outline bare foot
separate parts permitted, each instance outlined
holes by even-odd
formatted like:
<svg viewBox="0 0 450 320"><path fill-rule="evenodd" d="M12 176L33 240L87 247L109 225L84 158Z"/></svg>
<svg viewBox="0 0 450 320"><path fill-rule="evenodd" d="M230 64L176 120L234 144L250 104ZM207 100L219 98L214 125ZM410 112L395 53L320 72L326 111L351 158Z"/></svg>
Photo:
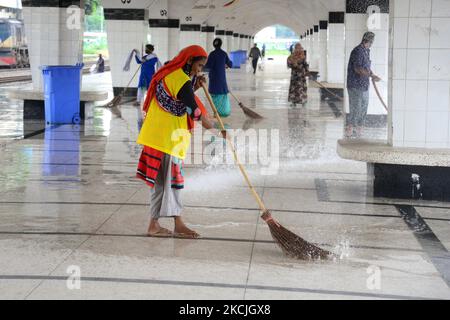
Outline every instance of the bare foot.
<svg viewBox="0 0 450 320"><path fill-rule="evenodd" d="M161 227L158 221L156 220L151 220L150 225L148 229L147 234L150 237L172 237L173 235L173 233L169 230Z"/></svg>
<svg viewBox="0 0 450 320"><path fill-rule="evenodd" d="M196 232L190 229L186 226L181 218L182 217L178 217L176 218L175 219L175 224L174 237L179 238L196 239L200 238L200 235Z"/></svg>

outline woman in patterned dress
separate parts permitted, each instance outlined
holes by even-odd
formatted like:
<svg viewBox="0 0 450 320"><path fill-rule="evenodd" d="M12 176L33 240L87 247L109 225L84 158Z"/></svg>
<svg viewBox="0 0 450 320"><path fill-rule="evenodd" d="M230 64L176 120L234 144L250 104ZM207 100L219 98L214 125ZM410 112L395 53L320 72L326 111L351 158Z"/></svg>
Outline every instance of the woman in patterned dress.
<svg viewBox="0 0 450 320"><path fill-rule="evenodd" d="M307 82L306 78L309 74L309 66L306 61L306 57L305 52L303 48L299 42L295 47L294 52L289 57L287 61L287 66L292 69L291 75L291 79L289 93L289 97L288 101L292 103L290 104L295 107L298 104L306 105L308 98L307 89Z"/></svg>

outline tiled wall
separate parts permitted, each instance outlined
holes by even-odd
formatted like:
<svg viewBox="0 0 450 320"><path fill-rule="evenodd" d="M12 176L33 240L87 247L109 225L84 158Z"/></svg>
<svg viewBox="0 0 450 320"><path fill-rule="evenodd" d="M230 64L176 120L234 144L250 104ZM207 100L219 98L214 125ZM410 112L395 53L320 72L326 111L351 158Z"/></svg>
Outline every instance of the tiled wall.
<svg viewBox="0 0 450 320"><path fill-rule="evenodd" d="M450 0L395 0L391 5L391 30L393 41L391 52L393 67L391 78L391 99L393 122L393 132L392 141L395 147L409 147L450 148L450 38L449 34L450 26Z"/></svg>
<svg viewBox="0 0 450 320"><path fill-rule="evenodd" d="M82 49L82 40L84 24L82 24L80 29L70 30L67 26L67 8L45 7L23 7L23 15L26 35L28 40L32 75L33 79L33 88L36 90L42 90L42 73L39 67L43 65L74 65L82 59L81 55Z"/></svg>
<svg viewBox="0 0 450 320"><path fill-rule="evenodd" d="M179 38L179 46L180 50L181 50L188 46L193 45L200 45L204 47L205 47L206 43L206 39L202 39L202 32L198 31L180 31Z"/></svg>
<svg viewBox="0 0 450 320"><path fill-rule="evenodd" d="M387 103L388 95L389 73L388 75L389 65L388 59L389 53L389 14L380 14L380 28L370 29L370 31L374 32L376 36L375 41L371 49L372 71L377 75L381 77L383 81L376 84L385 102ZM377 95L375 89L371 85L370 90L369 114L388 114Z"/></svg>
<svg viewBox="0 0 450 320"><path fill-rule="evenodd" d="M139 66L134 62L133 62L129 72L123 71L123 67L132 49L137 49L142 52L142 47L147 43L149 30L147 21L131 20L106 20L106 27L108 43L108 47L110 58L110 65L112 73L112 77L113 87L126 87ZM138 76L135 80L131 87L136 88L138 83ZM158 47L156 48L156 53L159 54ZM152 36L152 43L154 39Z"/></svg>
<svg viewBox="0 0 450 320"><path fill-rule="evenodd" d="M320 29L319 34L319 67L320 81L328 81L327 76L328 73L327 68L327 54L328 38L327 29Z"/></svg>
<svg viewBox="0 0 450 320"><path fill-rule="evenodd" d="M314 71L318 71L319 67L320 51L320 43L319 32L314 32L310 43L311 52L310 61L310 69Z"/></svg>
<svg viewBox="0 0 450 320"><path fill-rule="evenodd" d="M150 37L150 41L155 47L155 53L157 54L161 61L163 63L169 59L169 29L167 28L151 28L149 29Z"/></svg>
<svg viewBox="0 0 450 320"><path fill-rule="evenodd" d="M328 52L327 61L328 59L327 68L327 81L331 83L344 84L345 70L345 23L330 23L328 27Z"/></svg>
<svg viewBox="0 0 450 320"><path fill-rule="evenodd" d="M234 43L234 37L232 36L225 36L227 43L227 51L229 52L233 51Z"/></svg>
<svg viewBox="0 0 450 320"><path fill-rule="evenodd" d="M305 51L307 51L308 63L310 60L310 36L308 35L305 37L300 41Z"/></svg>
<svg viewBox="0 0 450 320"><path fill-rule="evenodd" d="M169 28L168 33L169 34L168 41L168 59L170 60L177 56L179 52L182 48L181 49L179 41L180 37L180 30L176 28Z"/></svg>
<svg viewBox="0 0 450 320"><path fill-rule="evenodd" d="M240 42L240 38L238 37L234 37L233 40L233 44L232 51L236 51L239 50Z"/></svg>
<svg viewBox="0 0 450 320"><path fill-rule="evenodd" d="M214 32L207 32L203 34L205 34L206 42L205 50L206 49L208 53L214 50L213 42L216 37ZM222 37L223 45L222 47L225 51L226 49L226 47L224 47L224 42Z"/></svg>

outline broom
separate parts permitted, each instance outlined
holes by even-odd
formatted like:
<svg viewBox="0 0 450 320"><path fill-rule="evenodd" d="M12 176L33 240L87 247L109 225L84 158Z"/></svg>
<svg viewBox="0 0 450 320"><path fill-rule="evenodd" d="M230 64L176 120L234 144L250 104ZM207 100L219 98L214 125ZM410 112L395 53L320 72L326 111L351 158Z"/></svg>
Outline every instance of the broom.
<svg viewBox="0 0 450 320"><path fill-rule="evenodd" d="M389 114L389 111L387 105L383 99L383 98L374 79L372 77L372 83L376 92L377 95L381 102L383 106Z"/></svg>
<svg viewBox="0 0 450 320"><path fill-rule="evenodd" d="M229 137L227 135L226 139L234 156L235 161L248 185L260 208L263 213L261 217L268 225L273 238L277 244L287 256L299 259L325 259L333 255L331 252L322 249L308 242L285 228L278 222L274 219L270 211L266 207L260 196L259 196L251 182L249 177L244 167L240 162L238 158L237 153L233 144ZM213 110L222 130L225 132L226 130L223 122L206 87L203 82L202 86L205 92L207 98Z"/></svg>
<svg viewBox="0 0 450 320"><path fill-rule="evenodd" d="M141 69L142 68L142 64L141 64L131 79L127 86L118 96L114 97L114 99L102 107L105 108L113 108L117 107L121 104L123 97L138 73Z"/></svg>
<svg viewBox="0 0 450 320"><path fill-rule="evenodd" d="M251 118L256 119L264 119L264 117L263 117L257 113L247 107L245 107L243 103L230 91L231 96L235 99L240 107L244 113L246 115Z"/></svg>
<svg viewBox="0 0 450 320"><path fill-rule="evenodd" d="M374 87L376 93L380 101L387 112L389 112L388 109L387 105L383 99L374 79L372 77L372 83ZM337 95L330 90L321 83L315 80L311 80L323 89L336 98L341 101L343 101L345 100L341 97Z"/></svg>

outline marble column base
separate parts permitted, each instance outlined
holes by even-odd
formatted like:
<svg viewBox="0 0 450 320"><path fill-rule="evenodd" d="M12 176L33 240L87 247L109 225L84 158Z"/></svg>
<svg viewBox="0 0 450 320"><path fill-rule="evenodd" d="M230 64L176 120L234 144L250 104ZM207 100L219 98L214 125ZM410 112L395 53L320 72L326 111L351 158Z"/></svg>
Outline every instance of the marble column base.
<svg viewBox="0 0 450 320"><path fill-rule="evenodd" d="M26 120L45 120L45 102L42 100L24 100L24 106L23 119ZM80 115L81 119L85 119L85 102L81 100L80 105Z"/></svg>
<svg viewBox="0 0 450 320"><path fill-rule="evenodd" d="M368 163L369 184L373 191L374 197L378 197L402 199L409 199L433 201L450 202L450 167L444 167L414 166L386 164L378 164Z"/></svg>
<svg viewBox="0 0 450 320"><path fill-rule="evenodd" d="M124 97L137 97L137 93L138 89L136 88L128 88L124 94ZM123 93L125 89L125 87L113 87L114 96L117 96Z"/></svg>

